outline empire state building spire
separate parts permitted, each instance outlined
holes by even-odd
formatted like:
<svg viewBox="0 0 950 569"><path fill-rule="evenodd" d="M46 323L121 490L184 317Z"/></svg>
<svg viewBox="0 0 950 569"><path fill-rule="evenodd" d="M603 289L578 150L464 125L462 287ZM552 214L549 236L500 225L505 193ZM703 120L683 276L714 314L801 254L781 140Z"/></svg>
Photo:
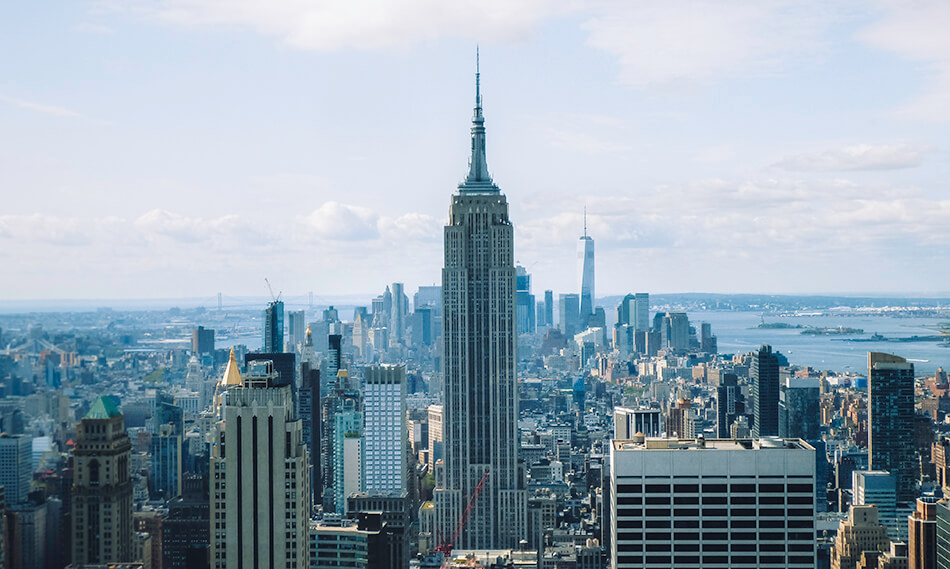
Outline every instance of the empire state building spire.
<svg viewBox="0 0 950 569"><path fill-rule="evenodd" d="M486 152L486 139L480 89L480 75L478 50L476 50L476 98L471 131L471 154L468 175L463 183L459 185L459 190L464 193L479 192L499 192L498 187L493 183L487 167Z"/></svg>

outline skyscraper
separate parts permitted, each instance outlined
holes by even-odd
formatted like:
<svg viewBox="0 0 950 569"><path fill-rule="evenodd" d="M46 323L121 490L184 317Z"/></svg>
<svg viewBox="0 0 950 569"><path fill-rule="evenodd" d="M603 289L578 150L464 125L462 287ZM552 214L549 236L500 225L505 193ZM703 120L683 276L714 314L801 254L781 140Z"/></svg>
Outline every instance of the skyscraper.
<svg viewBox="0 0 950 569"><path fill-rule="evenodd" d="M594 311L595 294L594 285L594 240L587 234L587 213L584 209L584 233L579 239L577 251L579 286L580 306L579 313L581 326L584 327L588 318Z"/></svg>
<svg viewBox="0 0 950 569"><path fill-rule="evenodd" d="M553 290L545 290L544 295L544 320L546 326L553 328L555 323L554 318L554 311Z"/></svg>
<svg viewBox="0 0 950 569"><path fill-rule="evenodd" d="M405 332L407 324L408 312L408 298L404 291L404 283L392 283L392 297L390 327L390 342L402 345L406 344Z"/></svg>
<svg viewBox="0 0 950 569"><path fill-rule="evenodd" d="M769 568L812 568L816 567L814 494L815 490L815 449L806 443L795 440L762 439L758 441L657 439L635 438L631 440L610 440L609 495L610 567L615 569L688 567L717 568L748 567Z"/></svg>
<svg viewBox="0 0 950 569"><path fill-rule="evenodd" d="M916 509L908 518L909 525L908 536L908 569L937 569L937 504L938 498L932 497L921 497L916 500Z"/></svg>
<svg viewBox="0 0 950 569"><path fill-rule="evenodd" d="M288 312L288 334L287 351L294 352L305 342L305 331L307 327L306 318L306 314L304 310Z"/></svg>
<svg viewBox="0 0 950 569"><path fill-rule="evenodd" d="M633 294L627 294L621 299L616 308L617 318L617 325L631 325L631 314L635 297Z"/></svg>
<svg viewBox="0 0 950 569"><path fill-rule="evenodd" d="M263 331L261 352L268 353L278 353L284 351L284 305L282 301L278 300L273 300L262 313L263 323Z"/></svg>
<svg viewBox="0 0 950 569"><path fill-rule="evenodd" d="M535 332L536 326L535 315L536 317L535 298L530 291L530 284L531 276L527 272L525 268L520 265L516 267L516 309L517 329L518 335Z"/></svg>
<svg viewBox="0 0 950 569"><path fill-rule="evenodd" d="M779 394L779 367L778 358L773 353L770 345L762 345L758 351L752 352L752 364L750 370L750 378L753 384L754 414L754 422L752 432L754 438L769 436L779 436L779 410L778 406Z"/></svg>
<svg viewBox="0 0 950 569"><path fill-rule="evenodd" d="M580 331L579 312L579 295L575 294L561 294L559 297L559 302L558 306L559 310L559 329L567 336L571 338Z"/></svg>
<svg viewBox="0 0 950 569"><path fill-rule="evenodd" d="M877 352L868 352L869 377L868 384L868 427L869 467L873 470L887 470L896 476L897 502L909 502L915 498L917 462L913 445L914 405L914 366L901 357Z"/></svg>
<svg viewBox="0 0 950 569"><path fill-rule="evenodd" d="M320 370L313 368L316 364L311 331L309 326L305 333L305 338L300 369L300 387L297 400L298 414L302 424L302 431L304 442L307 447L310 470L310 487L313 506L322 503L322 477L320 444L321 446L321 425Z"/></svg>
<svg viewBox="0 0 950 569"><path fill-rule="evenodd" d="M123 415L119 412L111 398L100 396L93 404L77 428L77 443L73 451L74 473L72 492L72 565L77 566L132 561L133 514L131 464L131 441L125 430Z"/></svg>
<svg viewBox="0 0 950 569"><path fill-rule="evenodd" d="M249 361L246 376L242 379L233 351L216 398L217 422L213 430L214 436L210 468L213 485L211 492L211 563L217 569L265 567L309 568L309 527L310 501L307 454L303 439L301 422L295 418L290 385L274 385L277 376L270 361Z"/></svg>
<svg viewBox="0 0 950 569"><path fill-rule="evenodd" d="M480 549L513 548L526 536L527 493L524 487L525 474L518 464L518 397L516 375L516 338L514 245L506 198L492 181L486 163L485 131L479 86L479 75L476 71L476 103L473 120L469 174L452 197L448 224L444 228L443 311L444 440L445 444L445 464L437 465L435 494L437 541L450 540L479 484L483 483L455 547Z"/></svg>
<svg viewBox="0 0 950 569"><path fill-rule="evenodd" d="M745 414L745 401L735 373L721 372L720 384L717 388L717 437L722 438L730 438L732 424L738 417Z"/></svg>
<svg viewBox="0 0 950 569"><path fill-rule="evenodd" d="M12 505L25 502L30 491L33 468L31 459L32 447L32 436L23 434L10 435L5 433L0 436L0 486L4 486L6 502Z"/></svg>
<svg viewBox="0 0 950 569"><path fill-rule="evenodd" d="M818 439L820 435L820 407L819 380L815 378L790 377L781 379L779 398L779 436L783 438L800 438L811 441Z"/></svg>
<svg viewBox="0 0 950 569"><path fill-rule="evenodd" d="M376 365L365 367L364 418L364 491L372 495L401 496L407 492L406 453L407 434L406 425L406 369L404 365Z"/></svg>
<svg viewBox="0 0 950 569"><path fill-rule="evenodd" d="M649 293L636 293L633 303L633 308L631 311L631 324L635 326L635 330L639 332L648 332L650 319L649 310Z"/></svg>

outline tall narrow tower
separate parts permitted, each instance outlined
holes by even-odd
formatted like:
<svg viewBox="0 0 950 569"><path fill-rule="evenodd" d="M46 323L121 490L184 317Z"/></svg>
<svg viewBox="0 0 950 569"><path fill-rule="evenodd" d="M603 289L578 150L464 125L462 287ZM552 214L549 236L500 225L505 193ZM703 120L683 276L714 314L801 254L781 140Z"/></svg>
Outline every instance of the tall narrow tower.
<svg viewBox="0 0 950 569"><path fill-rule="evenodd" d="M444 255L443 284L444 463L436 465L436 489L434 494L437 522L436 542L449 542L480 482L484 481L454 547L479 549L514 548L526 535L527 498L523 470L518 463L518 399L516 377L516 275L513 260L513 226L509 220L507 200L492 180L486 164L485 133L478 73L476 69L476 101L472 127L470 170L451 201L449 221L444 230Z"/></svg>
<svg viewBox="0 0 950 569"><path fill-rule="evenodd" d="M901 356L869 351L868 358L869 379L868 384L868 444L869 468L873 470L887 470L896 477L898 502L910 502L916 497L917 469L917 459L914 446L907 443L914 438L914 366Z"/></svg>
<svg viewBox="0 0 950 569"><path fill-rule="evenodd" d="M211 566L216 569L309 568L309 516L311 508L309 486L309 462L300 419L295 419L291 387L279 384L271 360L248 362L246 377L241 377L233 349L216 396L217 421L214 426L210 474L214 482L210 499Z"/></svg>
<svg viewBox="0 0 950 569"><path fill-rule="evenodd" d="M579 281L580 307L580 325L585 328L588 318L594 311L594 240L588 235L587 226L587 212L584 208L584 233L579 239L577 253Z"/></svg>
<svg viewBox="0 0 950 569"><path fill-rule="evenodd" d="M72 494L72 559L74 566L132 561L132 515L131 442L125 430L123 416L110 398L100 396L92 405L77 429L77 444L73 451L74 475Z"/></svg>

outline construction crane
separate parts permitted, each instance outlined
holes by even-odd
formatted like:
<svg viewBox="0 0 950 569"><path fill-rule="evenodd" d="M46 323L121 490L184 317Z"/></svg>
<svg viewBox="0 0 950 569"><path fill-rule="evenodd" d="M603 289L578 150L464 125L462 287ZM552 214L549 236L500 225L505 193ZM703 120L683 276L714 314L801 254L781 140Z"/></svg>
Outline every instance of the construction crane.
<svg viewBox="0 0 950 569"><path fill-rule="evenodd" d="M272 298L273 302L278 302L282 293L282 292L278 293L278 295L274 295L272 287L267 277L264 278L264 279L268 289Z"/></svg>
<svg viewBox="0 0 950 569"><path fill-rule="evenodd" d="M488 477L490 471L486 470L477 485L453 533L451 540L443 542L432 550L435 552L442 552L447 558L450 554L474 507L476 501L481 492Z"/></svg>

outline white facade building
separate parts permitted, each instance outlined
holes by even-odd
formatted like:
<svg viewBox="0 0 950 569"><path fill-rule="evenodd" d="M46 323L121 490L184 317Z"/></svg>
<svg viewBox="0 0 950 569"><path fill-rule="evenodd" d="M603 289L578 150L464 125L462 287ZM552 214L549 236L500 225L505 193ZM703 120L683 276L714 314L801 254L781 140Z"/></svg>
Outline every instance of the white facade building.
<svg viewBox="0 0 950 569"><path fill-rule="evenodd" d="M639 438L635 440L612 440L610 452L610 533L614 538L609 549L612 569L685 567L722 568L812 568L816 566L815 539L815 449L799 439L715 440L647 439Z"/></svg>
<svg viewBox="0 0 950 569"><path fill-rule="evenodd" d="M407 492L406 475L406 457L407 439L406 416L406 369L404 365L379 365L365 367L364 412L364 466L364 491L371 495L401 496Z"/></svg>
<svg viewBox="0 0 950 569"><path fill-rule="evenodd" d="M270 387L276 375L269 360L249 363L247 377L241 378L233 351L216 399L218 420L215 426L210 468L212 478L210 518L212 566L216 569L263 567L287 569L309 568L310 530L309 464L300 420L295 419L290 386Z"/></svg>

